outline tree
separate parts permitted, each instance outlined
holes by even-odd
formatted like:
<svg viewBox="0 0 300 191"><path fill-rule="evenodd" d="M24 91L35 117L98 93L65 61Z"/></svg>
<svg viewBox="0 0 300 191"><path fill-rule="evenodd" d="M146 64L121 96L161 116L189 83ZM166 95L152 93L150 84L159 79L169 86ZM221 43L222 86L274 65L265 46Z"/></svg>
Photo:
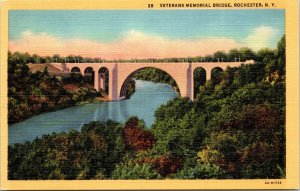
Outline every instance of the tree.
<svg viewBox="0 0 300 191"><path fill-rule="evenodd" d="M227 59L227 54L223 51L218 51L214 53L213 56L215 60L220 62L223 61L227 60L228 58Z"/></svg>
<svg viewBox="0 0 300 191"><path fill-rule="evenodd" d="M274 60L275 60L275 51L268 48L262 48L264 49L260 49L257 53L257 61L260 61L264 63L265 64L266 64Z"/></svg>
<svg viewBox="0 0 300 191"><path fill-rule="evenodd" d="M54 54L52 57L52 62L57 62L58 63L62 62L62 59L59 54Z"/></svg>
<svg viewBox="0 0 300 191"><path fill-rule="evenodd" d="M152 148L156 141L154 135L149 131L145 129L145 125L143 121L141 121L136 117L130 117L125 124L124 131L124 139L125 143L128 148L129 149L133 149L136 151L142 150L146 150Z"/></svg>
<svg viewBox="0 0 300 191"><path fill-rule="evenodd" d="M238 60L240 56L240 51L239 53L238 49L231 49L228 53L228 57L229 61L233 62L234 61L238 61Z"/></svg>
<svg viewBox="0 0 300 191"><path fill-rule="evenodd" d="M33 54L30 61L32 63L38 63L36 64L41 63L41 57L39 55L35 54Z"/></svg>
<svg viewBox="0 0 300 191"><path fill-rule="evenodd" d="M240 57L241 61L252 60L256 60L257 56L255 52L251 49L246 47L244 47L239 50L240 54Z"/></svg>
<svg viewBox="0 0 300 191"><path fill-rule="evenodd" d="M279 70L281 74L285 75L285 71L286 59L286 45L285 34L278 43L277 46L277 50L278 62Z"/></svg>

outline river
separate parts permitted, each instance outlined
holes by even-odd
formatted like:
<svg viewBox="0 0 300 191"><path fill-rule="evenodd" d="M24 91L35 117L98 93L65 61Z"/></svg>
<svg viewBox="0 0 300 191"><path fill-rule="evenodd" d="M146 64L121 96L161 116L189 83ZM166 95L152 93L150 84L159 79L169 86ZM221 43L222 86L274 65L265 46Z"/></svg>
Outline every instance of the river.
<svg viewBox="0 0 300 191"><path fill-rule="evenodd" d="M143 119L149 128L154 121L154 114L156 109L161 105L178 96L178 94L174 91L172 87L165 84L149 82L148 81L136 80L136 92L132 95L130 99L113 102L92 103L51 112L44 113L30 118L22 122L11 125L8 129L8 144L23 143L26 141L31 141L37 137L40 137L45 134L50 134L53 132L59 133L64 131L66 132L72 129L79 130L83 124L88 123L91 121L104 121L111 119L116 121L125 122L130 116L137 116L141 119Z"/></svg>

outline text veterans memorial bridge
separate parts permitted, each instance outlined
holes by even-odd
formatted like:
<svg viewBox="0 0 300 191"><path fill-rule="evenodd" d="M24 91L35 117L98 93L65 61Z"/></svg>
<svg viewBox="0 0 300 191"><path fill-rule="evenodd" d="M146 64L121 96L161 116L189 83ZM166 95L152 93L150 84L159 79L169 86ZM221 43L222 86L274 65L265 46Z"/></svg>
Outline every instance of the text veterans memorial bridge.
<svg viewBox="0 0 300 191"><path fill-rule="evenodd" d="M194 70L197 68L203 68L206 72L206 80L209 80L211 77L211 73L213 69L218 68L224 70L228 67L238 67L242 64L252 64L255 62L252 60L248 60L244 62L191 62L193 63L185 62L163 62L158 63L154 62L150 62L144 63L145 62L135 63L128 62L126 63L58 63L50 63L64 73L74 73L81 74L84 76L90 75L94 76L94 87L98 92L101 88L106 91L107 86L104 85L108 82L108 96L111 101L115 101L123 99L129 83L130 79L139 71L145 68L156 68L166 72L175 80L178 86L180 93L179 91L181 97L188 97L193 101L194 89Z"/></svg>

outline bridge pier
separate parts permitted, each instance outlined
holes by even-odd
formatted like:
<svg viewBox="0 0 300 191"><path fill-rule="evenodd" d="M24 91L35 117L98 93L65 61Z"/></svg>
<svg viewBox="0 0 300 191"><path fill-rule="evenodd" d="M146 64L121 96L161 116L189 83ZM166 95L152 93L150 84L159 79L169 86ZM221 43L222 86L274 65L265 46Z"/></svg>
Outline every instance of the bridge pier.
<svg viewBox="0 0 300 191"><path fill-rule="evenodd" d="M194 82L193 77L193 72L191 63L190 63L187 69L187 72L186 77L187 81L186 96L190 98L192 100L193 100L193 96L194 92L193 94L194 87L193 80Z"/></svg>
<svg viewBox="0 0 300 191"><path fill-rule="evenodd" d="M101 90L99 88L99 75L98 71L94 71L94 87L96 90L97 91Z"/></svg>
<svg viewBox="0 0 300 191"><path fill-rule="evenodd" d="M102 90L106 91L106 86L105 81L106 83L106 78L105 74L101 73L100 72L99 79L99 89L104 89Z"/></svg>
<svg viewBox="0 0 300 191"><path fill-rule="evenodd" d="M109 88L108 96L111 101L117 101L118 99L119 98L115 96L117 95L115 95L117 90L116 91L117 79L116 64L110 69L109 70L109 85L108 90Z"/></svg>
<svg viewBox="0 0 300 191"><path fill-rule="evenodd" d="M206 71L206 81L210 80L211 78L211 70L207 70L209 71Z"/></svg>

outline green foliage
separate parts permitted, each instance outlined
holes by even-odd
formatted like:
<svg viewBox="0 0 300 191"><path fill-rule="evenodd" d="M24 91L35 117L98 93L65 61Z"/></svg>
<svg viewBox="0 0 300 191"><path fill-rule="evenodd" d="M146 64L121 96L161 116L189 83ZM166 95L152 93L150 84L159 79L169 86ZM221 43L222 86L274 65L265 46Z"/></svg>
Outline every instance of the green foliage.
<svg viewBox="0 0 300 191"><path fill-rule="evenodd" d="M72 91L71 103L74 104L80 104L82 102L92 102L95 98L96 94L97 96L97 91L93 89L86 87L82 87L77 90L73 92Z"/></svg>
<svg viewBox="0 0 300 191"><path fill-rule="evenodd" d="M217 150L213 150L211 147L207 146L206 147L197 153L197 162L200 164L209 164L217 162L219 158L223 157L222 156Z"/></svg>
<svg viewBox="0 0 300 191"><path fill-rule="evenodd" d="M285 177L286 179L286 174L285 170L283 170L278 164L276 165L280 175L280 178L284 179Z"/></svg>
<svg viewBox="0 0 300 191"><path fill-rule="evenodd" d="M180 171L176 174L174 176L175 179L214 179L221 178L222 176L222 169L218 166L214 164L198 164L194 167L186 168Z"/></svg>
<svg viewBox="0 0 300 191"><path fill-rule="evenodd" d="M120 164L122 165L117 165L112 175L112 179L161 179L161 175L155 171L151 165L147 164L141 164L143 165L137 164L132 164L128 165Z"/></svg>
<svg viewBox="0 0 300 191"><path fill-rule="evenodd" d="M270 59L270 61L268 62L266 62L266 67L267 75L266 73L267 79L265 79L273 84L275 84L274 83L283 81L285 78L285 74L286 56L286 45L285 34L278 43L277 46L277 50L275 50L274 55L274 59Z"/></svg>
<svg viewBox="0 0 300 191"><path fill-rule="evenodd" d="M192 102L186 98L177 98L160 107L156 112L155 117L155 123L153 124L151 129L155 136L157 140L155 145L153 149L157 155L161 155L165 153L170 153L170 154L183 160L186 165L190 165L187 163L193 163L192 158L197 154L195 153L199 150L206 135L206 118L204 115L200 115L193 108L193 102Z"/></svg>
<svg viewBox="0 0 300 191"><path fill-rule="evenodd" d="M286 59L286 41L285 34L278 43L277 45L277 49L278 63L278 69L281 73L281 74L285 75L285 71Z"/></svg>
<svg viewBox="0 0 300 191"><path fill-rule="evenodd" d="M186 165L182 170L177 173L174 177L180 179L208 179L223 178L224 176L224 170L219 167L218 165L214 164L222 158L222 154L219 151L215 150L208 146L205 146L207 147L201 150L201 151L197 153L197 161L195 165Z"/></svg>
<svg viewBox="0 0 300 191"><path fill-rule="evenodd" d="M70 77L63 78L63 82L64 84L68 84L71 83L79 86L83 86L84 84L84 77L80 74L75 73L71 73L70 76Z"/></svg>

